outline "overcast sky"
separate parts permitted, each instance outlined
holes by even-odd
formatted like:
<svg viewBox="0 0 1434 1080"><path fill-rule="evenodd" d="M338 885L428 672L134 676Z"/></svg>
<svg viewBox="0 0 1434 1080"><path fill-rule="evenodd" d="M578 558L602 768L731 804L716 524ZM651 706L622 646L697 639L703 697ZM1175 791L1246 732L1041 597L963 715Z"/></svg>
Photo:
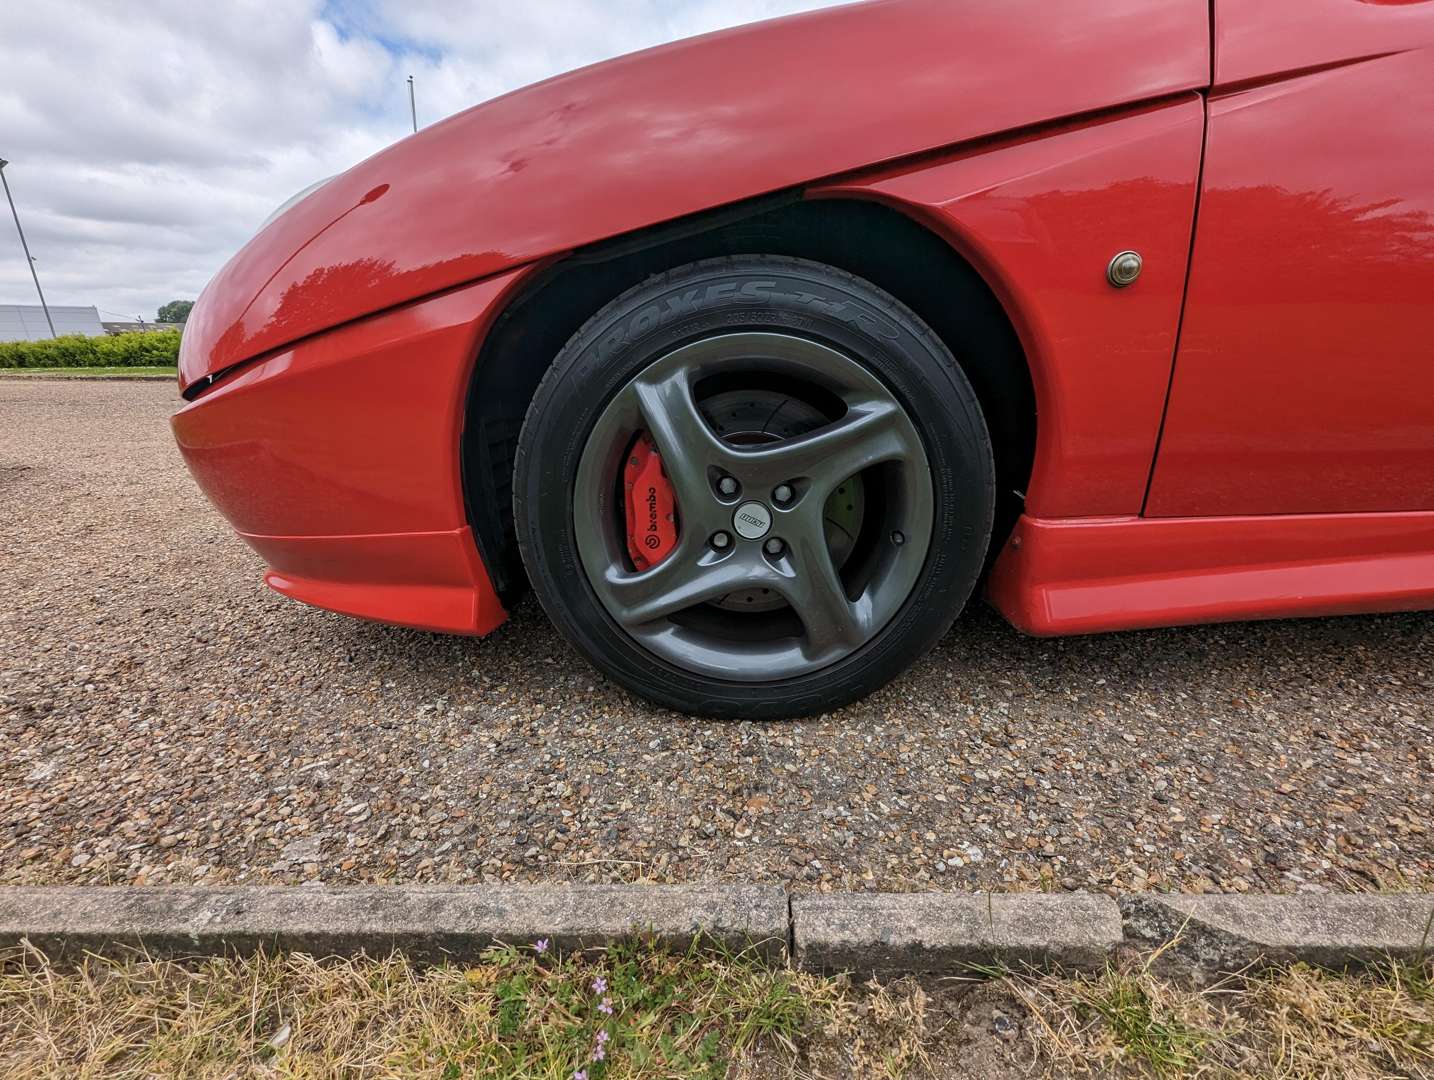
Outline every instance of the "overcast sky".
<svg viewBox="0 0 1434 1080"><path fill-rule="evenodd" d="M406 75L416 76L420 125L426 125L497 94L583 64L692 34L831 4L837 0L171 0L12 0L0 21L0 154L50 303L97 305L107 317L153 317L160 303L192 298L277 205L315 180L339 172L410 132ZM36 298L7 206L0 211L0 303L34 303Z"/></svg>

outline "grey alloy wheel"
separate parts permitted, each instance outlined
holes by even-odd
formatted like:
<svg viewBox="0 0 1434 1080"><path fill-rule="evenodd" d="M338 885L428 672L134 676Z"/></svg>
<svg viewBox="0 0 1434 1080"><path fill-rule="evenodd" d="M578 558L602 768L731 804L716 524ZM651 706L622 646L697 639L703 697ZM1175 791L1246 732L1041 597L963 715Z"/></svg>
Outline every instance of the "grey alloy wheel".
<svg viewBox="0 0 1434 1080"><path fill-rule="evenodd" d="M600 414L583 449L574 485L573 530L583 570L601 606L642 648L687 671L734 681L767 682L799 676L836 663L864 646L889 623L914 589L933 540L932 485L927 455L915 426L891 391L865 367L833 347L790 333L749 332L714 335L679 347L653 361L621 388ZM678 506L679 538L663 562L639 572L628 559L621 515L614 512L614 494L628 449L639 432L647 432L657 445ZM755 443L724 435L704 409L705 389L711 386L763 389L774 385L824 421L801 434ZM832 535L833 496L857 485L864 494L860 537L840 545ZM771 596L777 601L747 612L726 601L733 596Z"/></svg>

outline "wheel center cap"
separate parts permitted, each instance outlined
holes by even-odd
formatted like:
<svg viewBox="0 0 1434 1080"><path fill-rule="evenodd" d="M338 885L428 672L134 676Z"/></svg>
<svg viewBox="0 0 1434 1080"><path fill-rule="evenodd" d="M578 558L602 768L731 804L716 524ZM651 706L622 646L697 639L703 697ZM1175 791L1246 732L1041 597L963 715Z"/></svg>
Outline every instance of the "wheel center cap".
<svg viewBox="0 0 1434 1080"><path fill-rule="evenodd" d="M769 532L772 522L772 514L768 507L759 502L752 501L741 504L734 512L733 527L739 536L747 540L760 540Z"/></svg>

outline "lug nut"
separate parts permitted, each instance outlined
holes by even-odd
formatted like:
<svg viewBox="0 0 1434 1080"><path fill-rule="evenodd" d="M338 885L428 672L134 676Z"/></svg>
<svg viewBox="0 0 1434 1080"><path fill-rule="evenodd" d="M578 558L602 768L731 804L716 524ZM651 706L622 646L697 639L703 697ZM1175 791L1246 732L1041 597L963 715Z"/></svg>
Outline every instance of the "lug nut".
<svg viewBox="0 0 1434 1080"><path fill-rule="evenodd" d="M719 531L713 535L710 542L712 547L719 550L727 548L731 542L729 534L723 531Z"/></svg>
<svg viewBox="0 0 1434 1080"><path fill-rule="evenodd" d="M767 540L764 545L764 549L768 555L775 556L782 554L784 547L783 541L778 538L774 537Z"/></svg>
<svg viewBox="0 0 1434 1080"><path fill-rule="evenodd" d="M891 539L894 545L901 546L905 544L905 537L903 533L899 531L894 531L891 535Z"/></svg>
<svg viewBox="0 0 1434 1080"><path fill-rule="evenodd" d="M739 489L738 481L732 476L723 476L718 483L718 489L721 494L725 496L732 496L736 495Z"/></svg>
<svg viewBox="0 0 1434 1080"><path fill-rule="evenodd" d="M786 484L783 484L776 487L773 492L773 498L776 503L783 504L790 502L794 494L792 487Z"/></svg>

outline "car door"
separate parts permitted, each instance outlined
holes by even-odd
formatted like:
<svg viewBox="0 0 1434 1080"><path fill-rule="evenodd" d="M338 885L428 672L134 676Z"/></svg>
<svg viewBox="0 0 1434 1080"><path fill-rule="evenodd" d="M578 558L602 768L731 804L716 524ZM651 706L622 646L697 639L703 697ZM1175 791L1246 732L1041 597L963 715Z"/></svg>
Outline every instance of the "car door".
<svg viewBox="0 0 1434 1080"><path fill-rule="evenodd" d="M1434 510L1434 41L1434 1L1417 0L1215 0L1215 67L1187 299L1164 428L1145 508L1148 516L1165 517Z"/></svg>

